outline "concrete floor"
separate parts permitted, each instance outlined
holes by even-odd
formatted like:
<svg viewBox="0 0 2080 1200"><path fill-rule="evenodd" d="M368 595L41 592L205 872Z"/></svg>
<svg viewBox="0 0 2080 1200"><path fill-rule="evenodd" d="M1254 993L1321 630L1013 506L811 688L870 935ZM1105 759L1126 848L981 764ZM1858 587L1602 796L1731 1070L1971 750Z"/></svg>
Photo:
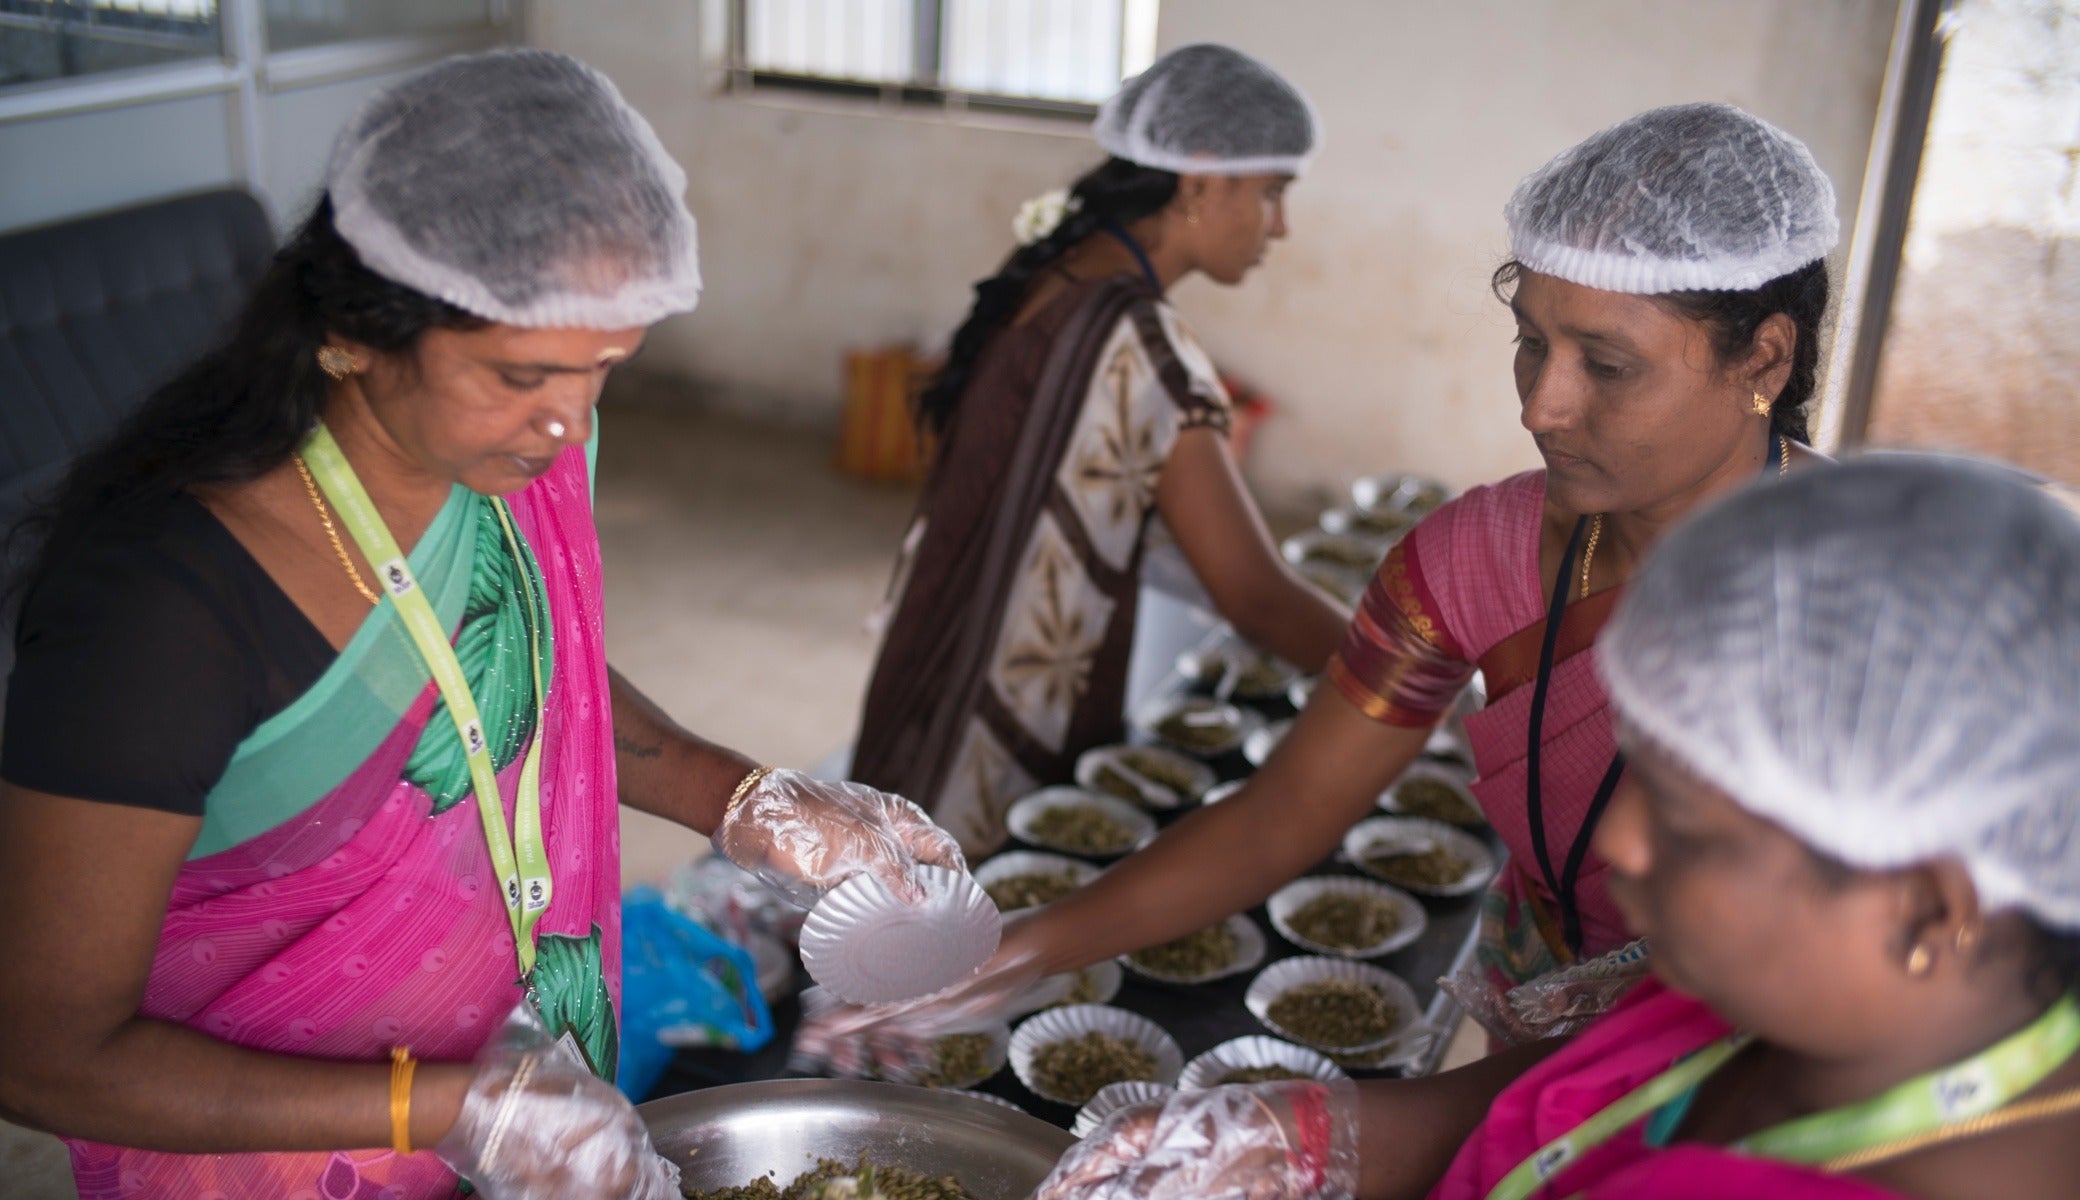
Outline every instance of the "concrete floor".
<svg viewBox="0 0 2080 1200"><path fill-rule="evenodd" d="M686 728L767 763L810 768L850 741L875 647L862 622L883 596L892 557L915 500L911 490L856 482L832 471L829 436L785 432L731 417L670 411L609 400L604 408L596 512L605 561L609 660ZM23 1200L72 1200L74 1195L63 1147L53 1139L0 1124L0 1193ZM705 849L703 839L678 826L623 809L623 876L628 883L652 881ZM1478 1056L1478 1042L1462 1035L1448 1063Z"/></svg>

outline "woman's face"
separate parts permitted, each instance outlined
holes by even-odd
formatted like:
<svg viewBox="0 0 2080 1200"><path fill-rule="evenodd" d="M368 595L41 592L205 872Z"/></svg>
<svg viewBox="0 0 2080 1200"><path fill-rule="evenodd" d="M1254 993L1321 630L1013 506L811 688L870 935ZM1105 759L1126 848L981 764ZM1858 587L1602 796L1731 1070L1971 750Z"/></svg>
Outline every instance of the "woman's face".
<svg viewBox="0 0 2080 1200"><path fill-rule="evenodd" d="M1891 876L1859 873L1830 874L1797 839L1771 822L1751 814L1665 753L1627 737L1627 770L1596 832L1595 849L1610 865L1609 892L1633 932L1650 940L1653 970L1672 988L1705 1001L1722 1017L1779 1045L1813 1054L1836 1055L1877 1048L1900 1034L1902 983L1899 940L1902 893Z"/></svg>
<svg viewBox="0 0 2080 1200"><path fill-rule="evenodd" d="M495 324L472 330L429 329L410 353L388 355L355 349L365 368L354 378L378 423L407 458L421 469L485 495L505 495L519 490L548 470L565 446L584 444L591 436L593 415L607 372L638 349L646 330L528 329Z"/></svg>
<svg viewBox="0 0 2080 1200"><path fill-rule="evenodd" d="M1193 242L1198 268L1220 284L1238 284L1252 268L1261 263L1271 241L1287 236L1282 199L1293 178L1279 173L1254 175L1189 177L1183 186L1186 212L1198 215L1198 226L1183 225Z"/></svg>
<svg viewBox="0 0 2080 1200"><path fill-rule="evenodd" d="M1521 423L1533 436L1546 463L1548 496L1558 508L1572 513L1651 512L1701 494L1710 480L1759 433L1744 372L1722 367L1705 326L1672 313L1648 297L1597 290L1528 270L1522 271L1510 303L1517 325L1514 378L1522 406Z"/></svg>

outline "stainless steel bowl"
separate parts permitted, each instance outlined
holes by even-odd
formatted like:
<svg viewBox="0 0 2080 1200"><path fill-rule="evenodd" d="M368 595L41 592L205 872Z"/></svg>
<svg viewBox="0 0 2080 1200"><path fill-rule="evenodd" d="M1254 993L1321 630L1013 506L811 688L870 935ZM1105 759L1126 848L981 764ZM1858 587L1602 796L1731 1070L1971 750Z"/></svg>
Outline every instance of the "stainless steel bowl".
<svg viewBox="0 0 2080 1200"><path fill-rule="evenodd" d="M770 1172L782 1186L823 1157L852 1162L863 1151L875 1162L935 1176L953 1175L979 1200L1025 1200L1075 1140L1068 1132L1040 1120L971 1097L894 1084L800 1078L731 1085L656 1100L639 1106L658 1151L681 1167L685 1184L701 1191L737 1186Z"/></svg>

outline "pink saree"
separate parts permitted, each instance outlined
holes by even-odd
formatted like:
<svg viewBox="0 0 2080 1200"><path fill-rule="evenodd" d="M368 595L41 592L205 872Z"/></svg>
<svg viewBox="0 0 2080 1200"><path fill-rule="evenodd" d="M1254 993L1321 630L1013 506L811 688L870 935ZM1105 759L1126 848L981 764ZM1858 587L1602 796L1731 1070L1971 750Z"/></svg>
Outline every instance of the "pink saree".
<svg viewBox="0 0 2080 1200"><path fill-rule="evenodd" d="M1539 876L1526 800L1526 759L1532 692L1547 605L1540 576L1539 543L1544 510L1544 473L1536 470L1472 490L1428 516L1391 552L1329 674L1346 698L1385 724L1421 727L1437 721L1453 693L1418 675L1446 675L1433 662L1418 663L1388 629L1411 631L1425 643L1423 655L1454 667L1460 684L1478 664L1487 688L1487 705L1465 721L1478 769L1473 791L1512 858L1487 898L1482 964L1514 985L1572 961L1558 934L1556 900ZM1593 640L1618 597L1614 589L1570 605L1564 615L1543 725L1542 778L1547 844L1557 866L1573 841L1616 749L1606 693L1594 667ZM1630 941L1606 888L1606 866L1591 854L1581 868L1576 891L1583 931L1582 957L1593 958ZM1443 701L1412 705L1407 697L1419 690Z"/></svg>
<svg viewBox="0 0 2080 1200"><path fill-rule="evenodd" d="M172 893L141 1011L233 1044L279 1054L345 1061L385 1061L398 1044L425 1060L470 1060L521 997L514 944L452 726L390 605L377 608L316 686L248 736L207 801L202 833ZM598 1072L613 1078L619 985L618 818L596 534L592 522L587 454L570 449L548 473L508 500L534 563L517 565L484 530L488 502L458 488L409 559L454 640L489 729L505 728L493 751L510 820L520 762L535 716L518 587L538 587L549 603L541 806L555 894L538 927L537 995L553 1029L565 1030ZM370 1148L323 1153L171 1154L72 1140L74 1174L83 1200L137 1196L335 1200L450 1196L459 1181L432 1153Z"/></svg>
<svg viewBox="0 0 2080 1200"><path fill-rule="evenodd" d="M1636 987L1612 1010L1502 1093L1431 1196L1431 1200L1480 1200L1521 1162L1689 1054L1726 1035L1730 1027L1698 1001L1676 994L1651 977ZM1773 1160L1737 1154L1712 1146L1685 1142L1657 1150L1644 1142L1643 1121L1585 1154L1577 1163L1556 1175L1541 1196L1602 1200L1663 1197L1685 1200L1896 1200L1895 1194L1852 1179Z"/></svg>

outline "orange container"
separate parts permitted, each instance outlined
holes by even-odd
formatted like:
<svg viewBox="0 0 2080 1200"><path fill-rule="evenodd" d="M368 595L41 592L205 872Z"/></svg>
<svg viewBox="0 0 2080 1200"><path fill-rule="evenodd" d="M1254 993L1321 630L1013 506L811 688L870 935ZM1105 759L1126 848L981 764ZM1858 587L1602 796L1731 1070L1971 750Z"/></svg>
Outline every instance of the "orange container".
<svg viewBox="0 0 2080 1200"><path fill-rule="evenodd" d="M866 480L882 482L915 482L923 478L929 458L913 418L915 397L937 368L936 360L922 358L913 346L896 345L848 351L845 357L846 397L837 462L842 471Z"/></svg>

